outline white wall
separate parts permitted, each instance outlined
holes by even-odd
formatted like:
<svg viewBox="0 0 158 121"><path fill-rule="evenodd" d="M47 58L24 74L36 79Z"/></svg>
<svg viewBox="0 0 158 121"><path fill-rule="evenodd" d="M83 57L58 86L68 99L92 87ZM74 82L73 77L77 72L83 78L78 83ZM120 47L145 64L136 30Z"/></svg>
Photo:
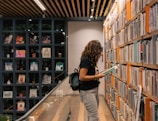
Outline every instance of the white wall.
<svg viewBox="0 0 158 121"><path fill-rule="evenodd" d="M69 75L72 71L73 73L74 68L78 68L80 62L80 58L81 54L84 49L85 45L91 40L96 39L94 40L99 40L102 44L103 47L103 22L78 22L74 21L76 22L68 22L68 73ZM101 82L99 90L99 93L104 95L104 79L101 79L100 82ZM99 70L102 71L104 69L103 62L103 57L101 57L98 63Z"/></svg>

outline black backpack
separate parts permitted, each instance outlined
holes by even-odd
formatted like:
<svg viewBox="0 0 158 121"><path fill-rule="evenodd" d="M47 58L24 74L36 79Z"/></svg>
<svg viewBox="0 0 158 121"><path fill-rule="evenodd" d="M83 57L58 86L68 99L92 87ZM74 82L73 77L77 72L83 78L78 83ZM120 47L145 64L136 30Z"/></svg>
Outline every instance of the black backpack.
<svg viewBox="0 0 158 121"><path fill-rule="evenodd" d="M74 90L79 90L80 83L79 76L79 69L75 68L73 74L72 72L69 76L69 82L72 89L72 90L76 91Z"/></svg>

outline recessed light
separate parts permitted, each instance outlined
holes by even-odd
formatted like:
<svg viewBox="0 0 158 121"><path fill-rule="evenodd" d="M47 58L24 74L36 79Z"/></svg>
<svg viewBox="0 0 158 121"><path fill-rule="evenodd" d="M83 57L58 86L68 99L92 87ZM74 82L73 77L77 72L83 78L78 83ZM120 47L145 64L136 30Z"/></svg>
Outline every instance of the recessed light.
<svg viewBox="0 0 158 121"><path fill-rule="evenodd" d="M92 14L90 17L91 18L93 18Z"/></svg>
<svg viewBox="0 0 158 121"><path fill-rule="evenodd" d="M93 12L94 10L92 7L91 11Z"/></svg>

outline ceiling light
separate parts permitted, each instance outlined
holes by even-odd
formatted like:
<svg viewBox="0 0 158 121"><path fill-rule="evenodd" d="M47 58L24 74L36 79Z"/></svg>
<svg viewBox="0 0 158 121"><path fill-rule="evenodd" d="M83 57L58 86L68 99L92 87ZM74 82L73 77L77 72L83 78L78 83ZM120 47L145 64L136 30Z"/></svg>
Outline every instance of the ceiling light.
<svg viewBox="0 0 158 121"><path fill-rule="evenodd" d="M92 19L88 19L89 23L91 20Z"/></svg>
<svg viewBox="0 0 158 121"><path fill-rule="evenodd" d="M93 12L94 10L92 7L91 11Z"/></svg>
<svg viewBox="0 0 158 121"><path fill-rule="evenodd" d="M93 18L92 14L90 17L91 18Z"/></svg>
<svg viewBox="0 0 158 121"><path fill-rule="evenodd" d="M42 11L45 11L46 9L42 3L38 0L34 0L35 3L39 6Z"/></svg>

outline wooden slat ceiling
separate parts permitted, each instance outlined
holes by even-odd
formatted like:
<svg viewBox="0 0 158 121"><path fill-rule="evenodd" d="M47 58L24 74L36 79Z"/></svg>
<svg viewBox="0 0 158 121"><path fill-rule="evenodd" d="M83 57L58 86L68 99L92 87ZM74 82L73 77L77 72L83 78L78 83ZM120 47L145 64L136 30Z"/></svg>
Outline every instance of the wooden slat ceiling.
<svg viewBox="0 0 158 121"><path fill-rule="evenodd" d="M33 0L0 0L0 16L5 18L16 17L45 17L64 18L77 18L88 17L92 16L95 18L101 17L105 17L106 16L111 5L113 0L40 0L46 8L46 9L47 10L43 11L37 6ZM94 8L94 11L91 10L91 8Z"/></svg>

